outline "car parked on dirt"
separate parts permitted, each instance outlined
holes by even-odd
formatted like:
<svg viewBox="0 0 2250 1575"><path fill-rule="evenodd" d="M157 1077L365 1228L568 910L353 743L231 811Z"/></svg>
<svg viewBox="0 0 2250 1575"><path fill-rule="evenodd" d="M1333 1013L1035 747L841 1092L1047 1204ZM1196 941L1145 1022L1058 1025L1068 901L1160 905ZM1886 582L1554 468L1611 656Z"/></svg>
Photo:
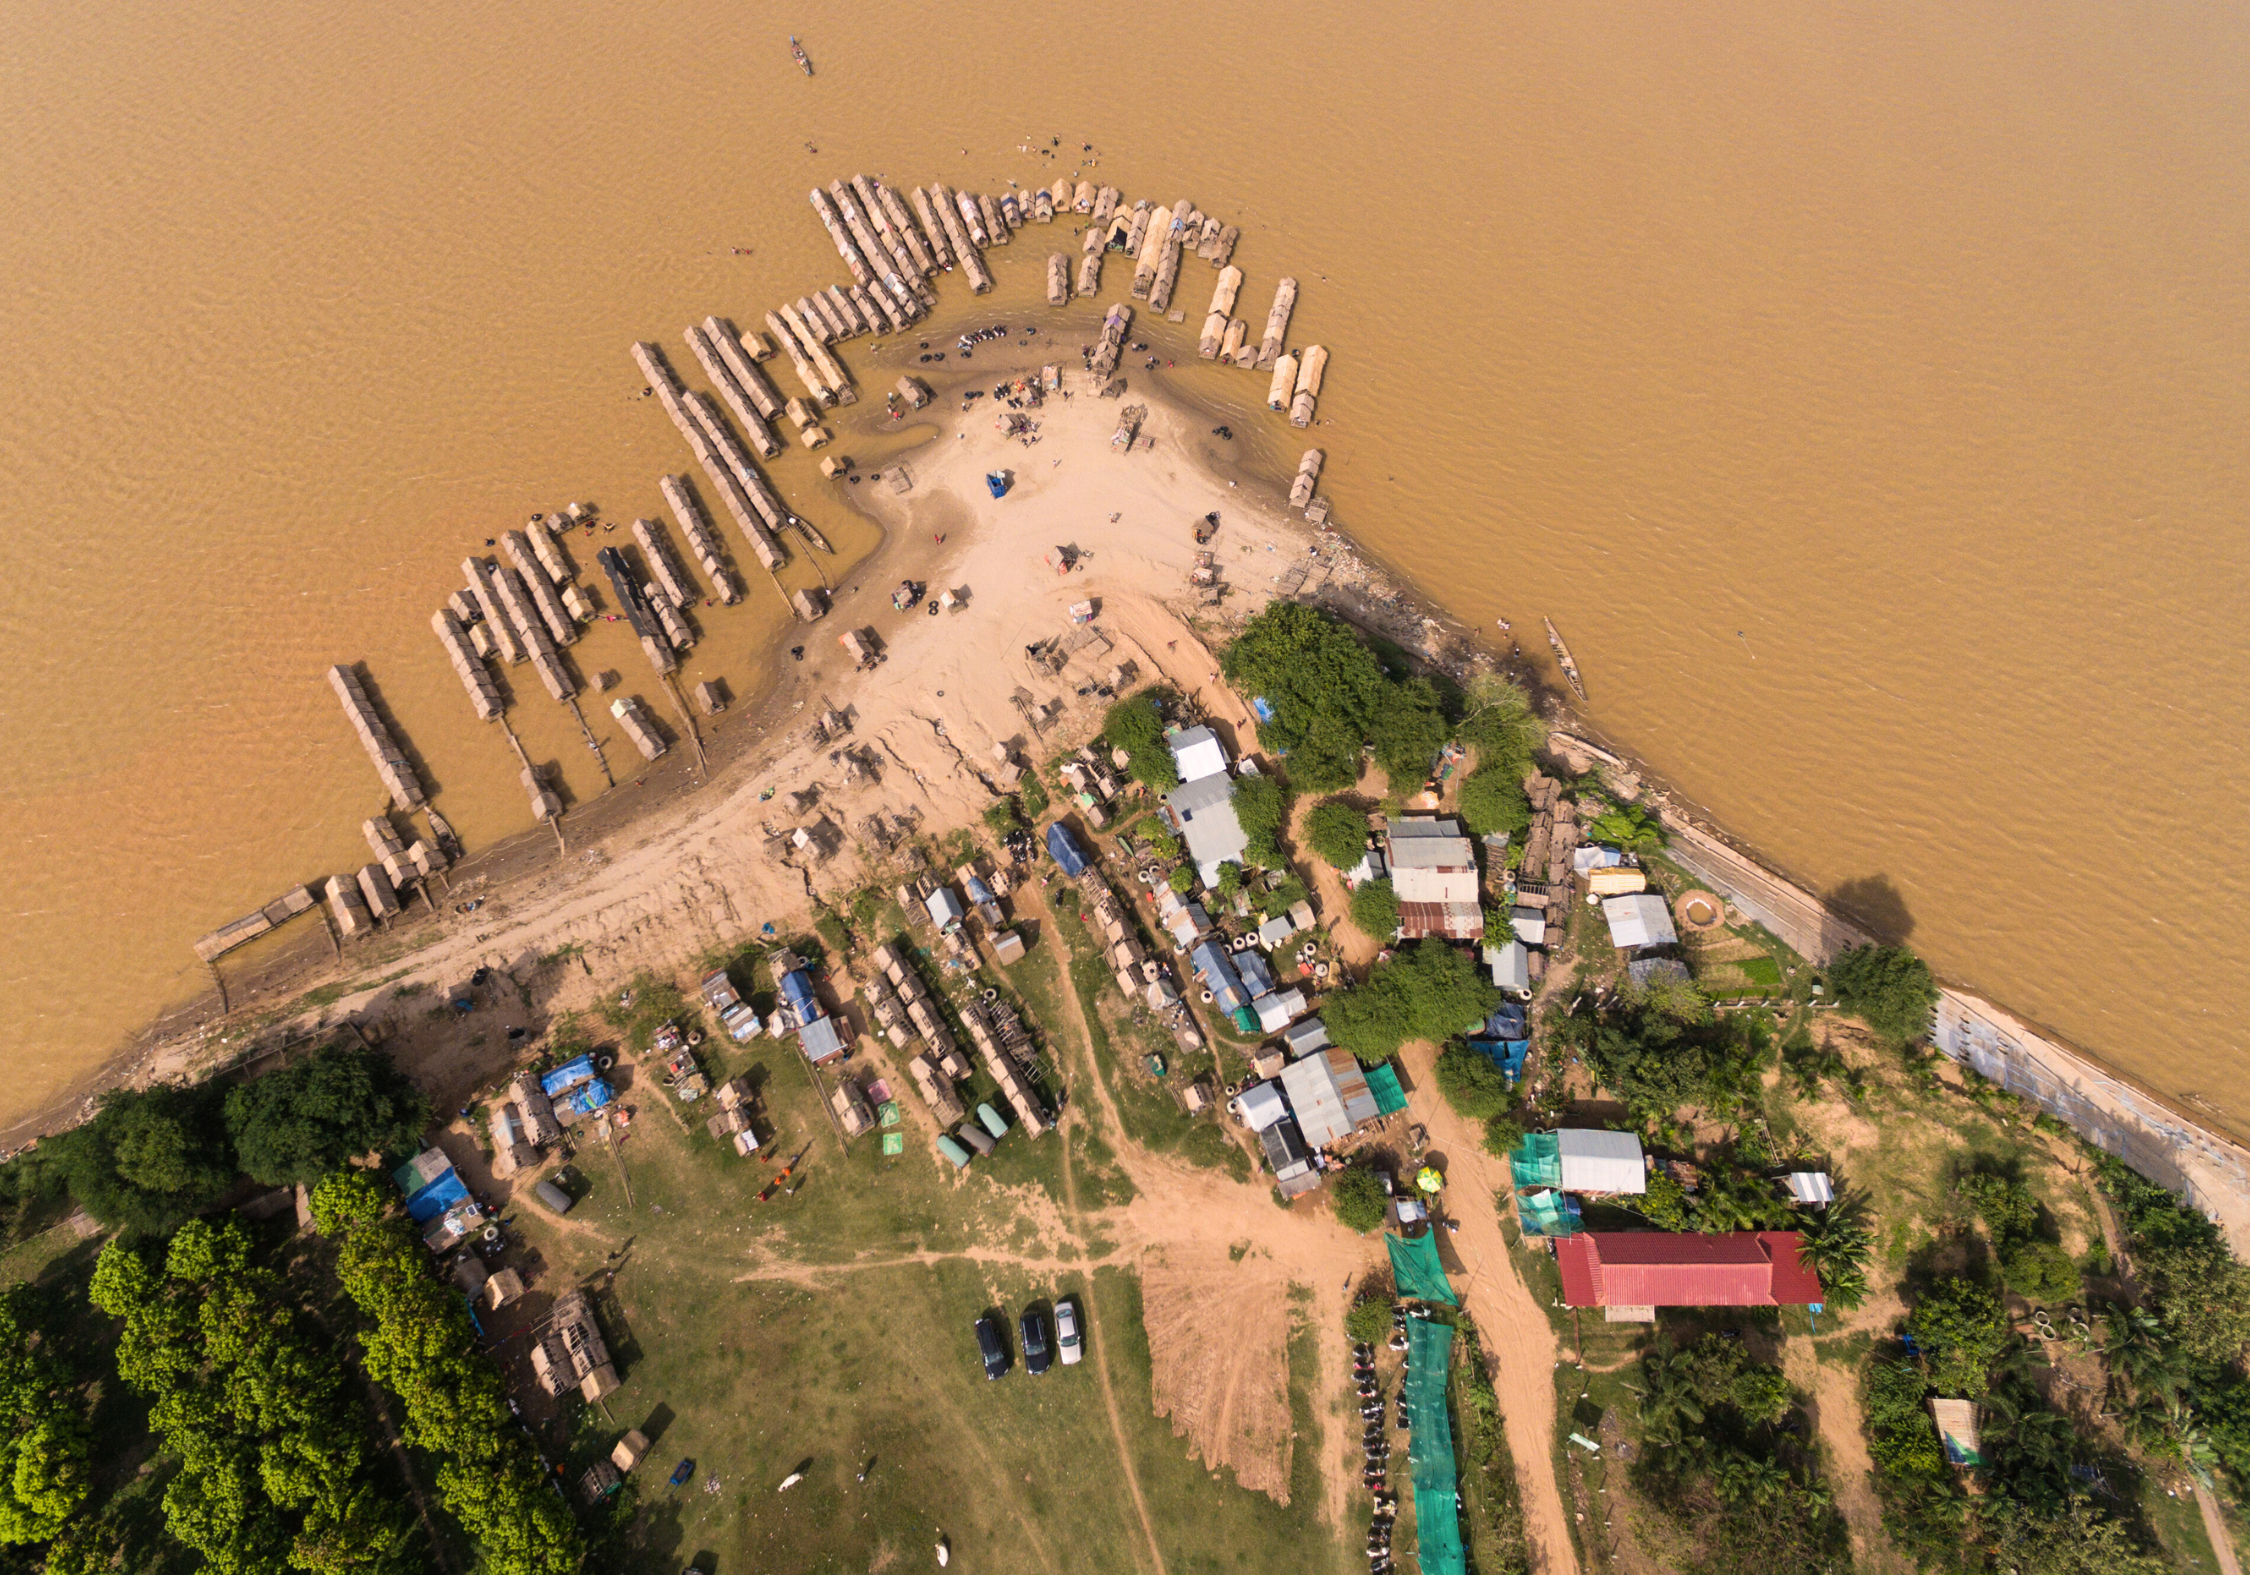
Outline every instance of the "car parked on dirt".
<svg viewBox="0 0 2250 1575"><path fill-rule="evenodd" d="M1046 1373L1052 1364L1053 1354L1047 1339L1044 1320L1036 1309L1028 1309L1021 1315L1020 1328L1022 1348L1027 1371L1035 1376Z"/></svg>
<svg viewBox="0 0 2250 1575"><path fill-rule="evenodd" d="M997 1320L988 1314L977 1318L974 1327L987 1380L1001 1379L1008 1369L1008 1354L1001 1337Z"/></svg>
<svg viewBox="0 0 2250 1575"><path fill-rule="evenodd" d="M1058 1301L1055 1310L1058 1352L1063 1365L1076 1365L1083 1359L1083 1348L1075 1305L1068 1301Z"/></svg>

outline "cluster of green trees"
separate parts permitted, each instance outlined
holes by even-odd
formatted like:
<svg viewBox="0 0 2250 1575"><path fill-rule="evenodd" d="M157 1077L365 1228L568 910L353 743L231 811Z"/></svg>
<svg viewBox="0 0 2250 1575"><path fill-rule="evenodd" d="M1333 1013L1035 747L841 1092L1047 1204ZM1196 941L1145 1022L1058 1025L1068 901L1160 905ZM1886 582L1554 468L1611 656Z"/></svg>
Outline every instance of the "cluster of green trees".
<svg viewBox="0 0 2250 1575"><path fill-rule="evenodd" d="M1552 1048L1559 1054L1579 1053L1595 1079L1627 1106L1637 1120L1662 1127L1673 1123L1683 1109L1698 1108L1727 1119L1758 1095L1758 1074L1769 1053L1770 1030L1749 1015L1719 1019L1702 999L1625 992L1605 1009L1589 1008L1551 1021Z"/></svg>
<svg viewBox="0 0 2250 1575"><path fill-rule="evenodd" d="M377 1571L403 1565L410 1527L394 1484L377 1481L364 1422L348 1398L333 1346L295 1309L280 1275L256 1261L248 1231L237 1217L183 1224L162 1253L128 1238L110 1241L99 1258L88 1290L92 1305L122 1322L115 1353L118 1376L150 1402L150 1423L181 1463L163 1496L167 1530L215 1571ZM107 1549L66 1545L61 1561L65 1568L100 1568L108 1562Z"/></svg>
<svg viewBox="0 0 2250 1575"><path fill-rule="evenodd" d="M1636 1485L1686 1532L1690 1571L1774 1570L1840 1572L1850 1569L1848 1536L1819 1472L1817 1453L1793 1428L1796 1394L1778 1368L1752 1361L1741 1341L1710 1334L1684 1350L1662 1336L1642 1355L1639 1374L1641 1450L1633 1468Z"/></svg>
<svg viewBox="0 0 2250 1575"><path fill-rule="evenodd" d="M162 1237L217 1201L245 1174L265 1185L309 1184L355 1155L411 1149L429 1123L428 1101L386 1057L364 1047L333 1045L263 1077L232 1086L221 1082L111 1092L89 1122L47 1140L8 1165L10 1192L27 1197L64 1188L102 1224Z"/></svg>
<svg viewBox="0 0 2250 1575"><path fill-rule="evenodd" d="M1315 806L1307 815L1306 838L1311 849L1334 868L1348 871L1359 863L1365 855L1370 829L1370 816L1347 800L1332 797Z"/></svg>
<svg viewBox="0 0 2250 1575"><path fill-rule="evenodd" d="M337 1246L337 1277L372 1326L361 1333L367 1372L402 1400L407 1441L440 1457L436 1479L441 1499L481 1546L484 1568L496 1575L564 1575L576 1568L584 1550L581 1535L565 1503L548 1486L541 1460L511 1420L500 1375L475 1349L475 1332L462 1300L436 1279L416 1233L376 1179L361 1170L330 1175L313 1193L313 1210L320 1229Z"/></svg>
<svg viewBox="0 0 2250 1575"><path fill-rule="evenodd" d="M1362 1234L1382 1228L1387 1216L1388 1195L1379 1176L1369 1164L1353 1165L1334 1176L1328 1188L1335 1218L1347 1228Z"/></svg>
<svg viewBox="0 0 2250 1575"><path fill-rule="evenodd" d="M2016 1333L1998 1292L1964 1273L1937 1277L1922 1290L1904 1324L1914 1350L1893 1349L1870 1358L1862 1371L1862 1409L1880 1496L1894 1541L1926 1570L1968 1572L1997 1567L2032 1575L2150 1575L2169 1566L2149 1552L2146 1528L2115 1517L2110 1506L2131 1503L2132 1465L2047 1402L2036 1381L2034 1355ZM1979 1406L1980 1492L1970 1496L1944 1455L1927 1405L1933 1396L1969 1399ZM2131 1322L2119 1308L2111 1315L2111 1364ZM2104 1502L2087 1493L2087 1479L2109 1480L2116 1495Z"/></svg>
<svg viewBox="0 0 2250 1575"><path fill-rule="evenodd" d="M1912 1044L1926 1037L1939 994L1925 961L1906 948L1866 945L1843 952L1828 968L1828 979L1840 1004L1895 1044Z"/></svg>
<svg viewBox="0 0 2250 1575"><path fill-rule="evenodd" d="M1457 1325L1451 1389L1454 1408L1460 1419L1460 1478L1471 1489L1469 1515L1474 1541L1474 1568L1489 1575L1528 1575L1531 1564L1513 1455L1506 1438L1505 1420L1488 1372L1488 1359L1474 1324L1464 1315Z"/></svg>
<svg viewBox="0 0 2250 1575"><path fill-rule="evenodd" d="M91 1477L91 1435L82 1373L66 1354L51 1321L56 1310L33 1286L17 1285L0 1294L0 1544L38 1544L60 1535L89 1494Z"/></svg>
<svg viewBox="0 0 2250 1575"><path fill-rule="evenodd" d="M1158 794L1167 793L1180 784L1177 768L1166 739L1162 713L1156 697L1146 692L1115 701L1106 713L1100 737L1114 748L1127 751L1129 775Z"/></svg>
<svg viewBox="0 0 2250 1575"><path fill-rule="evenodd" d="M1402 909L1391 880L1366 881L1353 890L1350 901L1350 913L1353 924L1371 939L1386 944L1396 935L1402 921Z"/></svg>
<svg viewBox="0 0 2250 1575"><path fill-rule="evenodd" d="M1525 1128L1516 1104L1516 1093L1494 1059L1456 1039L1442 1050L1434 1066L1439 1091L1462 1118L1485 1124L1484 1147L1493 1154L1505 1154L1521 1144Z"/></svg>
<svg viewBox="0 0 2250 1575"><path fill-rule="evenodd" d="M1956 1190L1983 1220L1992 1238L2003 1280L2010 1291L2033 1305L2059 1306L2076 1299L2083 1288L2080 1269L2061 1245L2055 1224L2025 1181L1987 1169L1966 1174L1956 1182Z"/></svg>
<svg viewBox="0 0 2250 1575"><path fill-rule="evenodd" d="M1288 795L1280 782L1270 776L1246 775L1236 779L1231 801L1235 815L1246 836L1245 861L1263 868L1276 869L1287 863L1278 841L1289 812Z"/></svg>
<svg viewBox="0 0 2250 1575"><path fill-rule="evenodd" d="M1424 1039L1443 1043L1489 1015L1502 997L1472 957L1439 940L1427 939L1409 944L1389 960L1375 964L1362 984L1331 995L1321 1011L1332 1041L1371 1065L1387 1059L1409 1040Z"/></svg>
<svg viewBox="0 0 2250 1575"><path fill-rule="evenodd" d="M1464 694L1405 673L1403 653L1377 651L1358 632L1325 612L1296 603L1276 603L1252 619L1226 652L1221 665L1238 692L1264 699L1273 715L1259 727L1263 741L1287 757L1290 779L1301 792L1332 793L1350 788L1359 777L1362 753L1369 750L1392 782L1404 789L1421 781L1438 751L1455 736L1478 748L1481 762L1513 770L1518 785L1545 734L1521 690L1495 677L1479 678Z"/></svg>

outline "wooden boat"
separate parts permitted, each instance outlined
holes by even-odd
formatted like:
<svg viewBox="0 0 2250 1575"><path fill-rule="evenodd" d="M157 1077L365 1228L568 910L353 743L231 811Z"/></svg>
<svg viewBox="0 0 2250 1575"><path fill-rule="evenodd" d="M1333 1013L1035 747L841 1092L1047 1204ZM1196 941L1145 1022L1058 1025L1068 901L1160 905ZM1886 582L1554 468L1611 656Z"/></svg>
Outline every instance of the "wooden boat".
<svg viewBox="0 0 2250 1575"><path fill-rule="evenodd" d="M439 850L447 855L449 859L459 859L463 852L462 844L450 823L432 806L425 805L424 809Z"/></svg>
<svg viewBox="0 0 2250 1575"><path fill-rule="evenodd" d="M791 35L790 40L791 51L797 63L808 77L814 75L812 64L795 35Z"/></svg>
<svg viewBox="0 0 2250 1575"><path fill-rule="evenodd" d="M1557 659L1560 669L1581 702L1588 702L1588 696L1578 667L1551 619L1543 617L1547 637Z"/></svg>
<svg viewBox="0 0 2250 1575"><path fill-rule="evenodd" d="M808 521L792 513L789 517L789 523L805 537L808 542L822 552L831 556L835 555L834 549L822 533Z"/></svg>

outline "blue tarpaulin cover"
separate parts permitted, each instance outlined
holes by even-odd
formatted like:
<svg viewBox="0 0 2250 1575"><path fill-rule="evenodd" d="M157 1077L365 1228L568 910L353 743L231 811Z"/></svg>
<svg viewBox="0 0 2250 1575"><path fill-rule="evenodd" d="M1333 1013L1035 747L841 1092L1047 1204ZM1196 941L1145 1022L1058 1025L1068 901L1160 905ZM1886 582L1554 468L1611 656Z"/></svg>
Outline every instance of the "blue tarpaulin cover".
<svg viewBox="0 0 2250 1575"><path fill-rule="evenodd" d="M1261 723L1269 723L1273 721L1275 714L1272 706L1263 696L1252 697L1251 703Z"/></svg>
<svg viewBox="0 0 2250 1575"><path fill-rule="evenodd" d="M1059 821L1049 824L1046 834L1046 844L1050 853L1067 874L1075 878L1083 873L1089 866L1088 860L1067 827Z"/></svg>
<svg viewBox="0 0 2250 1575"><path fill-rule="evenodd" d="M425 1223L438 1217L455 1204L469 1198L468 1189L455 1172L449 1170L407 1200L409 1217L418 1223Z"/></svg>
<svg viewBox="0 0 2250 1575"><path fill-rule="evenodd" d="M581 1085L567 1096L562 1103L584 1114L590 1114L606 1106L613 1099L613 1092L609 1085L599 1079L593 1079Z"/></svg>
<svg viewBox="0 0 2250 1575"><path fill-rule="evenodd" d="M583 1055L544 1074L541 1079L542 1089L551 1099L593 1078L595 1069L590 1055Z"/></svg>
<svg viewBox="0 0 2250 1575"><path fill-rule="evenodd" d="M800 1023L809 1022L822 1015L809 971L795 970L784 975L781 981L781 988L796 1012Z"/></svg>

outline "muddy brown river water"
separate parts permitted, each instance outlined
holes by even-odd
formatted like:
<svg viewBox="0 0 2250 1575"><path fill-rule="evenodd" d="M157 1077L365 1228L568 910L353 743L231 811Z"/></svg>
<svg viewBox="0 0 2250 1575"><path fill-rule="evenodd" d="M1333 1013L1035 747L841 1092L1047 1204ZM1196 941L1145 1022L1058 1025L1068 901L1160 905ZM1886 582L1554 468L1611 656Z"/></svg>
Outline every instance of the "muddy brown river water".
<svg viewBox="0 0 2250 1575"><path fill-rule="evenodd" d="M1589 677L1592 720L1752 846L1922 948L1936 964L2245 1134L2244 918L2245 512L2250 490L2250 10L2215 4L1457 6L1395 15L1334 3L1074 8L811 5L778 21L736 4L311 6L26 0L0 18L0 318L11 359L0 459L10 569L0 601L1 1121L40 1106L204 979L189 942L299 880L361 863L374 779L319 675L330 661L365 661L472 844L528 823L512 757L470 714L426 622L469 553L532 510L590 498L616 520L660 512L654 479L688 458L624 353L716 310L742 319L844 276L804 194L854 171L992 190L1085 170L1155 203L1185 198L1243 225L1244 315L1258 322L1280 272L1304 284L1291 338L1333 347L1318 433L1339 518L1374 552L1475 625L1557 619ZM1248 461L1286 474L1302 441L1259 407L1266 379L1196 364L1164 375L1231 409ZM995 251L996 296L944 289L946 327L1029 312L1061 226ZM749 692L778 601L711 614L690 671ZM582 797L601 786L567 716L533 694L515 712L527 746ZM872 545L798 453L774 477L849 553ZM620 636L596 632L585 666L639 662ZM1180 297L1195 328L1208 282L1191 262ZM819 67L808 81L786 54L793 27Z"/></svg>

